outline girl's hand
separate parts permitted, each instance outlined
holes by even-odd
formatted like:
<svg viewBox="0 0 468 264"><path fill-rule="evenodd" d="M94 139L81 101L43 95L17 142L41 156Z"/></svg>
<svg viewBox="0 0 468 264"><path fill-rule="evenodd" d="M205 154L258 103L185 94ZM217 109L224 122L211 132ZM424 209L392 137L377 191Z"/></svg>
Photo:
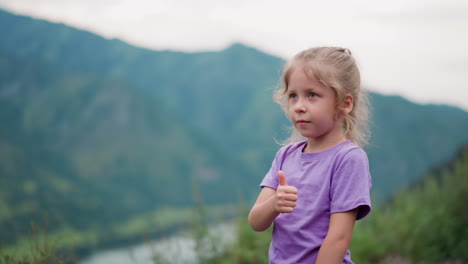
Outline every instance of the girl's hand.
<svg viewBox="0 0 468 264"><path fill-rule="evenodd" d="M296 187L287 185L286 177L283 171L278 171L278 176L279 184L276 191L275 196L274 209L279 213L291 213L296 205L298 191Z"/></svg>

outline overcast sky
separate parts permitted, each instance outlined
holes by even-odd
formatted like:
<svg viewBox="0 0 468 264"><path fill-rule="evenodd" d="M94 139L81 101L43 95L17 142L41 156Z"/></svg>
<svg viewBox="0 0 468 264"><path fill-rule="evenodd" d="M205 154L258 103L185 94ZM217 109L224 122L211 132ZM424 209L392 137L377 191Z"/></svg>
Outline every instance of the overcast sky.
<svg viewBox="0 0 468 264"><path fill-rule="evenodd" d="M235 1L211 0L0 0L0 7L18 13L64 23L100 34L108 38L119 38L132 44L154 49L168 49L184 51L219 50L234 42L241 42L276 56L288 58L304 48L320 45L334 45L348 47L359 60L364 85L374 91L386 94L399 94L419 103L445 103L455 105L468 110L468 0L404 0L382 1L370 0L324 1L302 0L295 1L273 0L239 0Z"/></svg>

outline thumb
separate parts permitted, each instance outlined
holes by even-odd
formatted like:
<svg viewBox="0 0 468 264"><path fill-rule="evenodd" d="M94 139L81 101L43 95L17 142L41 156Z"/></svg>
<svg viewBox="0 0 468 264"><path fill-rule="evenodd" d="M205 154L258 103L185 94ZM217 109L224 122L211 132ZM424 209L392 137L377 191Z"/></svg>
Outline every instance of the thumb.
<svg viewBox="0 0 468 264"><path fill-rule="evenodd" d="M289 185L287 183L286 177L283 171L278 171L278 175L279 185L285 186Z"/></svg>

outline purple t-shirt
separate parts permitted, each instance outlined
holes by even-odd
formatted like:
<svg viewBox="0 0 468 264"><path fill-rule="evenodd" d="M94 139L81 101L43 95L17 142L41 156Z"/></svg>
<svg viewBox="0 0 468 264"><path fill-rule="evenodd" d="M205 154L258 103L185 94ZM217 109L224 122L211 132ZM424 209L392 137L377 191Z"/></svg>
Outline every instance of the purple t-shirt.
<svg viewBox="0 0 468 264"><path fill-rule="evenodd" d="M343 212L359 208L357 220L362 219L371 211L370 190L372 183L369 171L368 159L366 153L352 142L347 141L324 151L316 153L302 153L307 141L288 144L278 151L269 171L259 186L276 189L278 185L277 172L282 169L286 176L288 185L298 188L298 199L297 204L292 213L282 213L274 221L274 227L269 252L269 259L271 264L304 263L310 264L315 262L319 250L328 231L331 213ZM349 250L348 250L342 263L352 263Z"/></svg>

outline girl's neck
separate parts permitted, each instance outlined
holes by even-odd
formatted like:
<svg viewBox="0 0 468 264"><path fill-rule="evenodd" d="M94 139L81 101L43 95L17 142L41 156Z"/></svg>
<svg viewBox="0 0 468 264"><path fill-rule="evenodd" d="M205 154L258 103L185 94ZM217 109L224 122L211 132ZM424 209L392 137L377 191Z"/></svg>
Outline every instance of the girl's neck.
<svg viewBox="0 0 468 264"><path fill-rule="evenodd" d="M338 131L332 132L320 137L316 138L307 138L307 144L303 150L304 153L314 153L323 151L345 142L347 140L342 130L341 129Z"/></svg>

